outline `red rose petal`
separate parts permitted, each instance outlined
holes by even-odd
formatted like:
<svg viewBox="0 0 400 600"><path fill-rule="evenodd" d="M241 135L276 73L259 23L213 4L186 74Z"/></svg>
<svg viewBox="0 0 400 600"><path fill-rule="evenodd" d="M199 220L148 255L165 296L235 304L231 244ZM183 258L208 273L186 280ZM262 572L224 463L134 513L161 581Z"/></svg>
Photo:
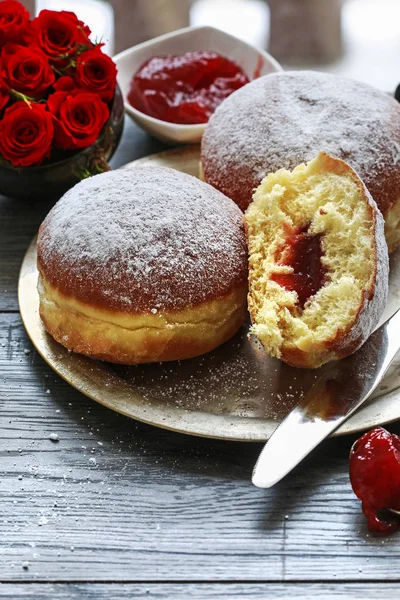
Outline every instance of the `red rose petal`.
<svg viewBox="0 0 400 600"><path fill-rule="evenodd" d="M91 31L83 22L78 19L74 12L66 11L62 11L42 10L36 18L32 21L31 26L34 33L36 42L39 46L52 61L58 64L65 64L69 62L68 58L74 55L77 51L79 43L89 47L92 45L89 39Z"/></svg>
<svg viewBox="0 0 400 600"><path fill-rule="evenodd" d="M30 16L29 13L21 3L16 0L2 0L0 3L0 45L2 45L9 41L20 43L24 42L24 37L26 33Z"/></svg>
<svg viewBox="0 0 400 600"><path fill-rule="evenodd" d="M60 91L54 93L50 95L47 101L47 104L50 111L53 115L57 116L59 111L59 109L63 101L67 98L68 94L68 92L64 91Z"/></svg>
<svg viewBox="0 0 400 600"><path fill-rule="evenodd" d="M0 122L0 154L14 165L23 167L40 164L50 153L54 134L54 128L52 118L45 105L41 104L33 104L29 105L23 101L19 101L6 110L3 118Z"/></svg>
<svg viewBox="0 0 400 600"><path fill-rule="evenodd" d="M53 87L55 91L71 91L75 89L76 87L76 83L73 77L69 76L62 76L54 83Z"/></svg>
<svg viewBox="0 0 400 600"><path fill-rule="evenodd" d="M48 57L39 48L33 47L27 47L9 43L4 46L0 61L0 76L8 89L12 89L30 97L37 99L43 98L55 81L55 74L49 63Z"/></svg>
<svg viewBox="0 0 400 600"><path fill-rule="evenodd" d="M101 51L100 46L84 52L78 57L76 71L76 80L79 87L98 94L106 102L110 101L113 97L115 91L117 71L116 65L112 59Z"/></svg>
<svg viewBox="0 0 400 600"><path fill-rule="evenodd" d="M51 110L54 115L55 139L55 144L57 148L71 150L81 148L85 148L93 144L97 139L104 125L109 117L109 111L107 106L97 94L88 93L77 90L75 95L67 95L62 102L60 102L61 96L54 98L58 94L65 94L65 92L58 92L52 95ZM58 109L53 111L57 103Z"/></svg>

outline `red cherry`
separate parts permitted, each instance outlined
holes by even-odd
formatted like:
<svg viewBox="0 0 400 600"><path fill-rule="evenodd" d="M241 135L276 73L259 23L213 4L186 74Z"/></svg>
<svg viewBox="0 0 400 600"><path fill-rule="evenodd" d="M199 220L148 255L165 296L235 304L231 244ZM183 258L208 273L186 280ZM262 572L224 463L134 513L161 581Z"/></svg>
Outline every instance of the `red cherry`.
<svg viewBox="0 0 400 600"><path fill-rule="evenodd" d="M400 524L394 517L389 522L379 517L377 510L388 509L400 510L400 437L387 431L381 426L363 435L353 446L350 453L350 479L354 492L362 502L363 511L366 517L370 531L382 534L388 534L397 530Z"/></svg>

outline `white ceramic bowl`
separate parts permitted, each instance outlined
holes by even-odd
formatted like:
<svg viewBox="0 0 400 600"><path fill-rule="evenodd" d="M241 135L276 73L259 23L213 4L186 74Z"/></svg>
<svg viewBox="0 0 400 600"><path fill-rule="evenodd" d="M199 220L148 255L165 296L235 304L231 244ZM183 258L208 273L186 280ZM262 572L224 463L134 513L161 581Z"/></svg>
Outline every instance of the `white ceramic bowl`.
<svg viewBox="0 0 400 600"><path fill-rule="evenodd" d="M133 75L146 60L154 56L170 54L182 54L189 51L200 50L207 50L216 52L234 61L241 66L250 80L258 76L282 70L278 62L265 51L258 49L239 39L218 29L208 26L185 28L153 39L128 49L113 57L118 67L118 81L124 97L125 110L137 124L153 136L165 142L174 143L199 143L203 134L206 124L183 125L170 123L151 117L132 107L127 100L131 80Z"/></svg>

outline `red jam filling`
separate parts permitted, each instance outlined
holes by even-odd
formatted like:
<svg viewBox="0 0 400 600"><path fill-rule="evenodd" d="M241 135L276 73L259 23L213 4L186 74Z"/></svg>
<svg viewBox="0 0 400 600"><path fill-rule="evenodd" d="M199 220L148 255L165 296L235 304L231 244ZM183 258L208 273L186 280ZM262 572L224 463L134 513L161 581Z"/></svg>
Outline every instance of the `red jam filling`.
<svg viewBox="0 0 400 600"><path fill-rule="evenodd" d="M248 77L237 64L214 52L194 51L181 55L175 56L171 55L154 57L145 62L134 75L132 79L128 100L133 107L148 115L164 121L180 124L187 124L206 123L219 104L234 91L249 82Z"/></svg>
<svg viewBox="0 0 400 600"><path fill-rule="evenodd" d="M400 520L391 513L387 513L387 518L382 516L381 511L387 509L392 509L400 511L400 437L387 431L382 426L365 433L353 446L350 453L350 479L354 492L361 501L364 514L367 519L368 529L372 532L383 535L387 535L397 531L400 525Z"/></svg>
<svg viewBox="0 0 400 600"><path fill-rule="evenodd" d="M326 270L321 261L323 253L321 241L322 234L308 234L309 224L304 227L295 229L291 231L286 239L284 244L279 251L281 255L278 264L282 266L289 266L293 268L293 273L283 274L272 274L271 279L289 291L295 291L298 296L298 303L302 310L305 304L323 285L326 279Z"/></svg>

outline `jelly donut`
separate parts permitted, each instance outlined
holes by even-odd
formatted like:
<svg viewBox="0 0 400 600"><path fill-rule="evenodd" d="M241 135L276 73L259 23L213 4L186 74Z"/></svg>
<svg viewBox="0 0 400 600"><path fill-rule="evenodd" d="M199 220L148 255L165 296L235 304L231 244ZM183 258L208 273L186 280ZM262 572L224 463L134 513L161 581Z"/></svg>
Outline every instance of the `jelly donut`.
<svg viewBox="0 0 400 600"><path fill-rule="evenodd" d="M351 167L341 160L322 153L306 165L302 164L291 171L282 169L264 178L245 214L245 221L249 250L249 307L252 323L252 332L261 342L267 352L295 367L315 368L329 361L342 358L354 352L364 343L379 321L386 304L388 289L388 255L382 216L366 187Z"/></svg>
<svg viewBox="0 0 400 600"><path fill-rule="evenodd" d="M386 237L390 252L400 243L400 105L394 98L366 84L330 74L308 71L273 73L255 80L235 92L218 107L208 124L202 141L201 158L204 179L236 202L243 211L248 206L254 190L268 173L282 168L291 169L314 158L319 152L326 152L346 161L361 177L384 216Z"/></svg>
<svg viewBox="0 0 400 600"><path fill-rule="evenodd" d="M168 168L141 167L128 170L105 173L82 181L64 195L47 216L39 229L37 262L39 273L40 316L48 332L67 349L92 357L116 363L133 364L189 358L208 352L231 337L243 323L246 312L247 274L247 252L242 213L232 201L210 186L191 176Z"/></svg>

